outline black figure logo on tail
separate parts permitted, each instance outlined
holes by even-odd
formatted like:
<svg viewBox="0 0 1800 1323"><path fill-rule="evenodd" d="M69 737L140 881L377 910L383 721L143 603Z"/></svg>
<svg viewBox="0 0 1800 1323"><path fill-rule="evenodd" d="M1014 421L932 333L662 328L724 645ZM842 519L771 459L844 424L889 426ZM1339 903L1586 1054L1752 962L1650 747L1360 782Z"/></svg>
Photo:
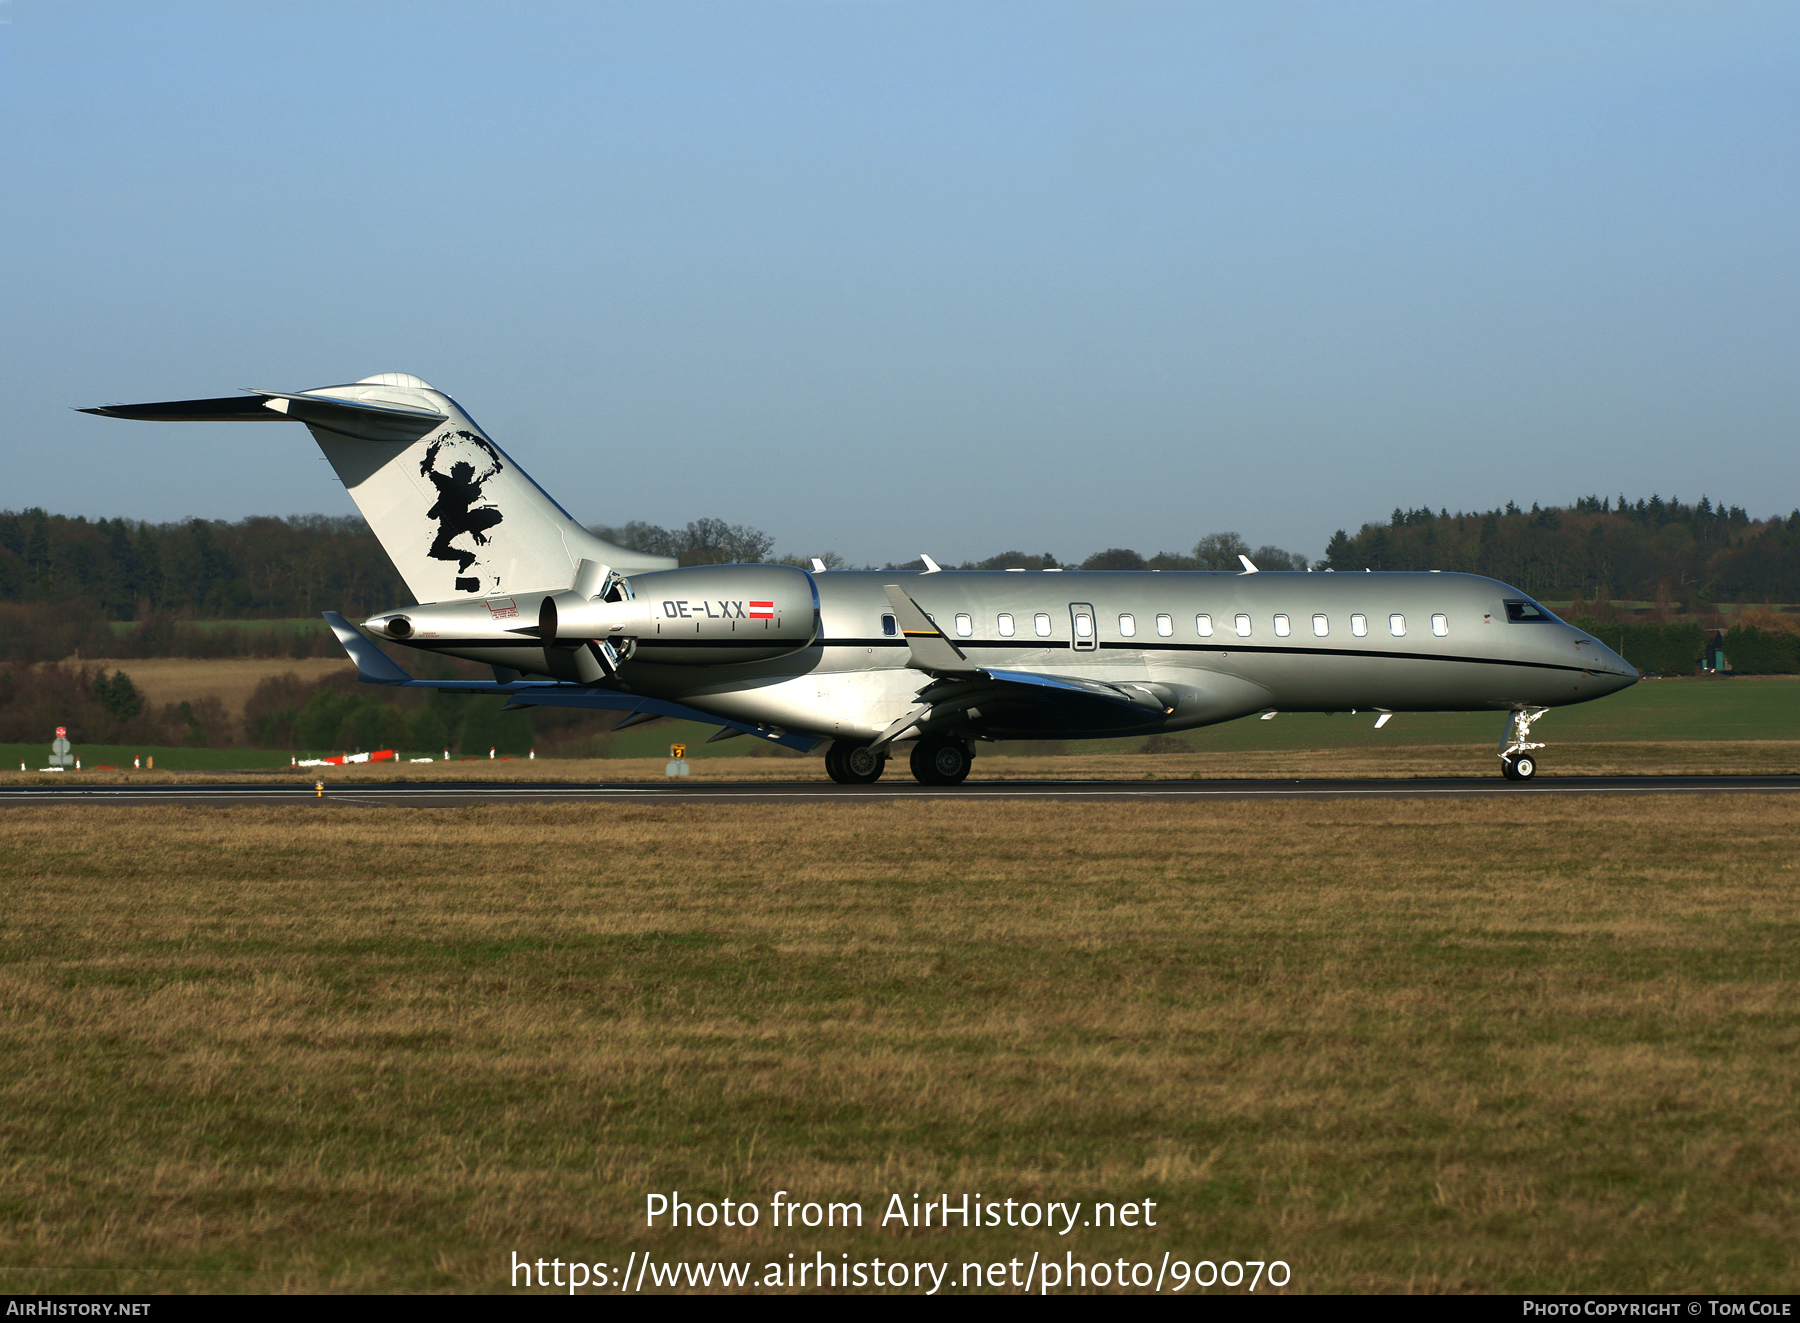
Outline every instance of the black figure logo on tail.
<svg viewBox="0 0 1800 1323"><path fill-rule="evenodd" d="M438 532L427 554L430 558L457 562L459 572L465 572L478 557L476 552L453 547L452 539L467 533L477 546L485 546L489 540L485 532L504 520L501 511L491 506L475 506L482 497L484 484L504 467L496 448L486 439L468 431L457 431L453 436L470 443L486 453L492 463L478 476L473 465L465 460L453 462L448 476L435 471L433 466L442 447L452 438L450 433L433 440L421 461L420 471L437 489L438 499L426 516L438 521ZM456 583L457 590L479 591L479 579L459 578Z"/></svg>

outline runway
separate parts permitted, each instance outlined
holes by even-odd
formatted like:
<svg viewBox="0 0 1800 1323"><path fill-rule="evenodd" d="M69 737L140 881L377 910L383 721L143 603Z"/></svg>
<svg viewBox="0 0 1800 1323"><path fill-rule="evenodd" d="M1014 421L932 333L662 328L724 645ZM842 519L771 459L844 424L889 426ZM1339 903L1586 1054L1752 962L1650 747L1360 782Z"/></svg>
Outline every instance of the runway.
<svg viewBox="0 0 1800 1323"><path fill-rule="evenodd" d="M1562 777L1512 784L1497 777L1394 780L1248 780L1123 782L972 782L949 788L926 787L907 780L843 787L822 780L784 783L467 783L463 784L345 783L327 785L321 797L311 785L206 783L20 787L0 790L0 807L71 805L124 807L170 805L196 806L293 805L339 808L373 807L456 808L493 804L620 803L662 805L802 803L840 805L900 800L953 802L1138 800L1176 802L1385 798L1473 798L1589 795L1634 796L1657 794L1779 794L1800 792L1800 776L1728 777Z"/></svg>

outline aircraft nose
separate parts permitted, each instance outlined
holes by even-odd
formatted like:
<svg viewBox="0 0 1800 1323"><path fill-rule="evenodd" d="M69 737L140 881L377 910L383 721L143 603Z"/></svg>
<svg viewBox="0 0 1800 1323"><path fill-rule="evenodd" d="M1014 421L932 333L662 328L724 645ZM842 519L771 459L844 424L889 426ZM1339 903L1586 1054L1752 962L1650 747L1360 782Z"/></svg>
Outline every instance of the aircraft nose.
<svg viewBox="0 0 1800 1323"><path fill-rule="evenodd" d="M1596 641L1585 642L1581 650L1585 653L1592 653L1594 665L1590 673L1607 683L1605 692L1616 692L1637 683L1641 674L1620 655Z"/></svg>

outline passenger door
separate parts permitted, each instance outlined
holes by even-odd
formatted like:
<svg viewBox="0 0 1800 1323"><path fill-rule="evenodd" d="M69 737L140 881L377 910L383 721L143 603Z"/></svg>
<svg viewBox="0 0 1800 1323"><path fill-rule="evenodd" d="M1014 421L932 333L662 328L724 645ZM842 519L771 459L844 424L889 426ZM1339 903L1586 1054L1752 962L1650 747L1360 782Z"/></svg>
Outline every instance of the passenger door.
<svg viewBox="0 0 1800 1323"><path fill-rule="evenodd" d="M1072 630L1072 646L1075 651L1093 651L1097 648L1095 614L1091 604L1075 603L1070 605Z"/></svg>

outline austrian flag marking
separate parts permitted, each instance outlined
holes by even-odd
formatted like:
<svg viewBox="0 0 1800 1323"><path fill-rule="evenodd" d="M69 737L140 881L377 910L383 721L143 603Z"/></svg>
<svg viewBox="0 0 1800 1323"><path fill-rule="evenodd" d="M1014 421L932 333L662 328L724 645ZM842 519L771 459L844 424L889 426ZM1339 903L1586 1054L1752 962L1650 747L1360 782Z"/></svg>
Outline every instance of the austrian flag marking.
<svg viewBox="0 0 1800 1323"><path fill-rule="evenodd" d="M753 601L748 602L750 619L774 619L774 601Z"/></svg>

